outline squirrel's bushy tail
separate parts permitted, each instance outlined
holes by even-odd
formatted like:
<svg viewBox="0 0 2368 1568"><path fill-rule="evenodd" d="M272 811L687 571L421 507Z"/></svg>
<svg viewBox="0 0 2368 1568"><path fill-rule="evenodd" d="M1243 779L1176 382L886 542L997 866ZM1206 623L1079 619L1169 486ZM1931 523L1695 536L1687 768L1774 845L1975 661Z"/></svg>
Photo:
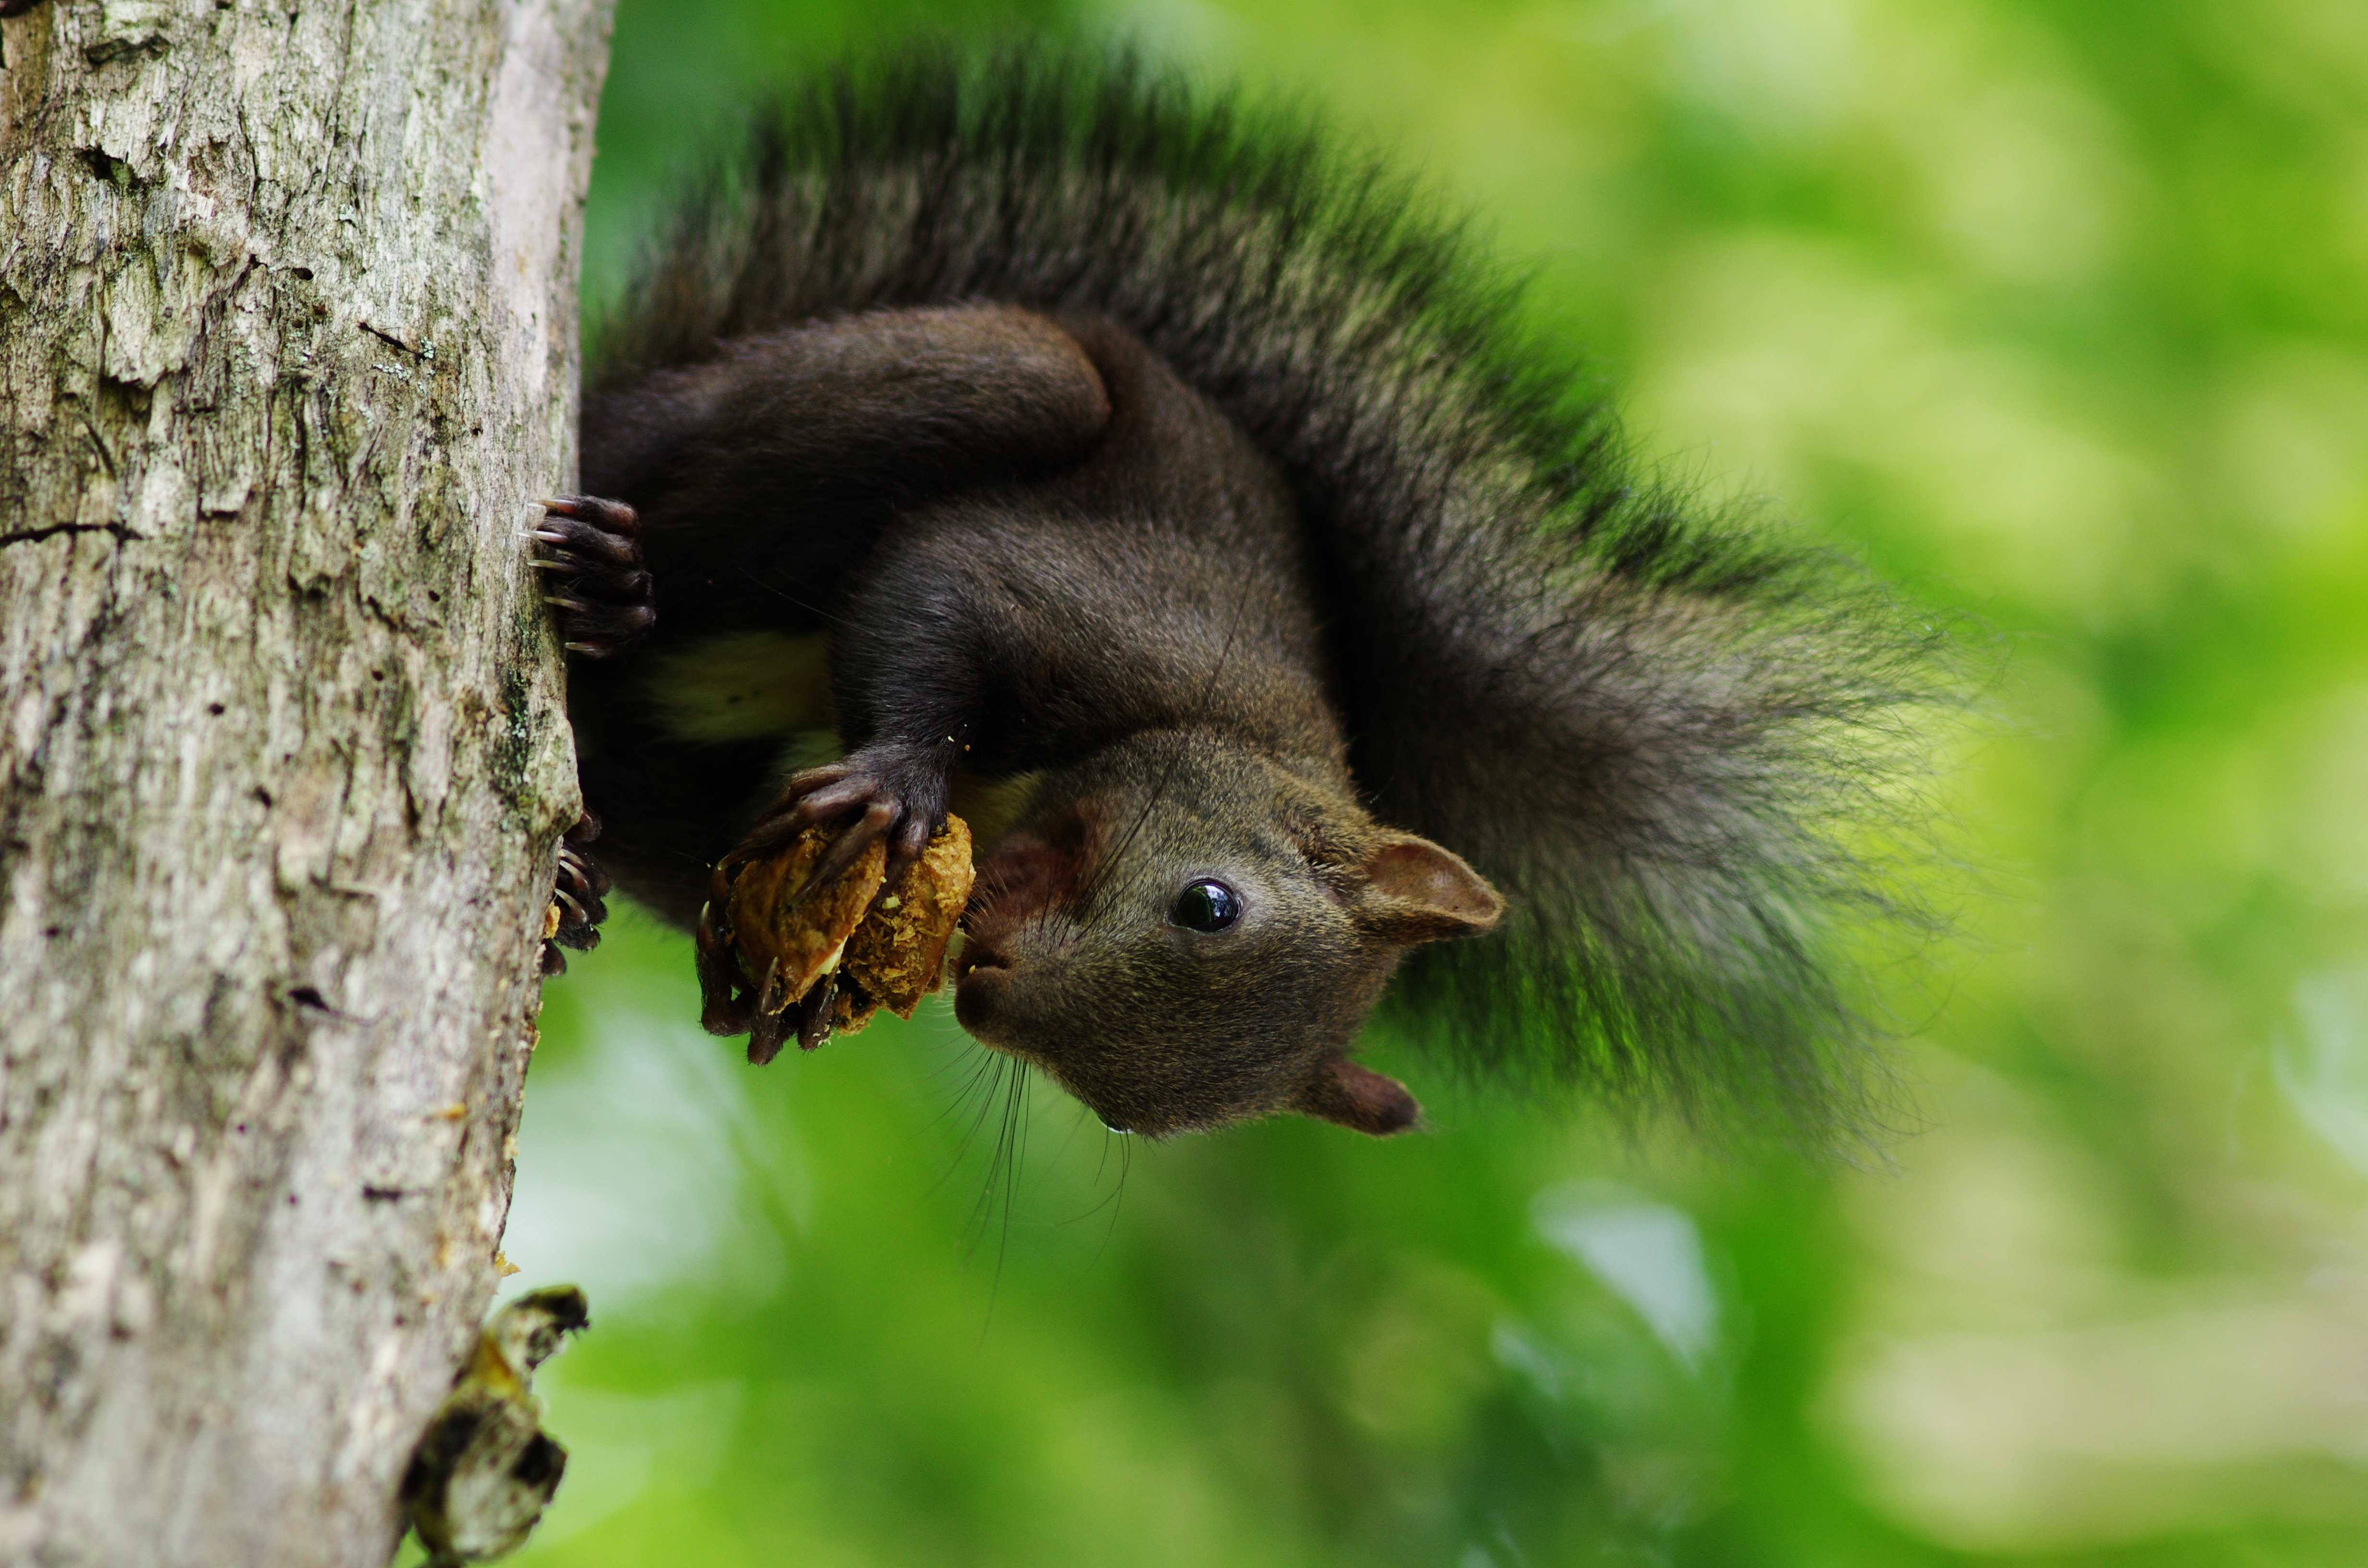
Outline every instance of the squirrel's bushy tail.
<svg viewBox="0 0 2368 1568"><path fill-rule="evenodd" d="M1101 311L1126 324L1240 424L1285 470L1319 545L1355 776L1378 815L1462 852L1508 897L1506 931L1420 952L1397 983L1400 1015L1471 1067L1582 1085L1608 1098L1773 1109L1779 1125L1812 1134L1850 1119L1863 1036L1831 956L1836 931L1858 913L1895 915L1865 848L1903 819L1918 710L1945 690L1939 636L1907 622L1853 574L1636 476L1573 357L1522 330L1513 282L1418 190L1372 159L1338 152L1303 113L1195 90L1130 56L1015 49L982 55L928 47L805 81L757 116L746 153L693 197L597 346L600 377L709 357L717 340L826 313L974 298Z"/></svg>

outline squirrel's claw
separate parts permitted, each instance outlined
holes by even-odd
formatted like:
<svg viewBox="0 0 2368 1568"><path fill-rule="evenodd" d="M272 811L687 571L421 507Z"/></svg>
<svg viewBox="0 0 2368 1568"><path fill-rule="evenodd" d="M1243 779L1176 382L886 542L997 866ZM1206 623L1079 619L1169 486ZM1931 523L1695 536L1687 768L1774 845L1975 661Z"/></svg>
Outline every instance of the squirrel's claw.
<svg viewBox="0 0 2368 1568"><path fill-rule="evenodd" d="M695 931L696 971L702 993L701 1026L708 1032L724 1037L748 1033L757 1017L749 1004L737 955L724 929L724 912L729 904L730 886L727 866L719 863L712 875L709 898L702 907Z"/></svg>
<svg viewBox="0 0 2368 1568"><path fill-rule="evenodd" d="M605 658L648 631L655 620L651 574L644 569L638 540L639 515L626 503L586 496L568 496L542 502L545 517L529 534L534 551L529 566L543 574L548 590L543 597L559 614L564 645L571 652Z"/></svg>
<svg viewBox="0 0 2368 1568"><path fill-rule="evenodd" d="M815 889L837 878L854 863L875 839L882 837L899 818L899 808L892 802L874 799L863 801L861 815L837 834L825 853L793 896L793 902L801 901ZM809 825L825 819L827 812L810 811L811 802L803 802L793 819Z"/></svg>
<svg viewBox="0 0 2368 1568"><path fill-rule="evenodd" d="M565 972L565 960L560 949L589 950L598 944L598 925L606 919L605 894L611 889L609 877L581 846L599 835L599 821L586 812L563 836L556 848L554 880L546 923L541 971L548 976Z"/></svg>
<svg viewBox="0 0 2368 1568"><path fill-rule="evenodd" d="M761 825L743 843L744 851L765 840L784 839L806 829L843 822L828 850L793 897L801 899L844 872L876 840L885 838L888 849L883 887L892 887L920 857L945 815L951 778L942 756L935 748L895 742L875 742L845 759L797 773Z"/></svg>

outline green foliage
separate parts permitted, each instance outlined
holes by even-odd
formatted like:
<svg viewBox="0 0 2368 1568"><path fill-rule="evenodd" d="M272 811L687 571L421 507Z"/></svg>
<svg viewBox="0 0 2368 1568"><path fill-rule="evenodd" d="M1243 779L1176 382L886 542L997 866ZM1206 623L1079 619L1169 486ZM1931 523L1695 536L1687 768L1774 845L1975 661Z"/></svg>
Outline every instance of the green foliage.
<svg viewBox="0 0 2368 1568"><path fill-rule="evenodd" d="M529 1285L579 1278L596 1325L541 1381L575 1464L527 1563L1146 1563L2223 1564L2356 1562L2368 1546L2368 1287L2361 1218L2368 1151L2368 40L2351 0L2262 0L2246 7L1994 0L1292 0L1022 7L624 2L600 133L586 287L607 296L686 143L779 63L913 28L1121 30L1209 68L1304 92L1485 213L1507 252L1536 256L1540 316L1594 353L1645 446L1716 495L1766 489L1808 533L1864 555L1916 601L1989 629L2000 649L1987 721L1956 744L1947 805L1974 872L1954 891L1962 938L1882 971L1919 1131L1879 1171L1816 1170L1615 1137L1451 1092L1402 1061L1436 1128L1384 1145L1295 1121L1160 1146L1110 1136L1041 1085L1010 1111L942 1013L755 1072L699 1033L686 944L631 924L549 989L507 1250Z"/></svg>

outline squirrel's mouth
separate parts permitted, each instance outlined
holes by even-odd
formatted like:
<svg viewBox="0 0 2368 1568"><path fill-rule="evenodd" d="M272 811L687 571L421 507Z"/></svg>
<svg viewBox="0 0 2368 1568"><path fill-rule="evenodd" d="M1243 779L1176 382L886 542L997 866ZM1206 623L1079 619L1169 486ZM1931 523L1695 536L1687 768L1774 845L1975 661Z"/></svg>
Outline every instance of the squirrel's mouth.
<svg viewBox="0 0 2368 1568"><path fill-rule="evenodd" d="M1016 977L1001 953L982 948L965 951L958 965L952 997L955 1018L963 1030L990 1050L1034 1061L1028 1051L1016 1048L1012 1036L1011 987Z"/></svg>
<svg viewBox="0 0 2368 1568"><path fill-rule="evenodd" d="M1009 980L1008 959L991 944L973 937L966 940L954 964L954 1006L957 1020L966 1031L984 1040L982 1028L992 1017L996 991Z"/></svg>

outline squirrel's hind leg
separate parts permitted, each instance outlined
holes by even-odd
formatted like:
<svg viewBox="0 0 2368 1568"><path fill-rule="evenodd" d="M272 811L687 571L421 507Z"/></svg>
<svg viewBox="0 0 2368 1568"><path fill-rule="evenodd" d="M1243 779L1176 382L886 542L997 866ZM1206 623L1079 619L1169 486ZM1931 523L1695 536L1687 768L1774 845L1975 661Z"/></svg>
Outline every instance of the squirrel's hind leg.
<svg viewBox="0 0 2368 1568"><path fill-rule="evenodd" d="M534 551L529 564L545 576L545 600L558 613L567 651L604 658L647 633L655 623L652 578L644 566L638 539L640 521L634 507L622 502L586 496L565 496L543 503L545 517L530 533Z"/></svg>
<svg viewBox="0 0 2368 1568"><path fill-rule="evenodd" d="M545 516L531 532L531 567L544 574L546 602L558 613L564 646L572 653L604 658L647 632L655 621L650 574L643 564L636 510L622 502L572 495L543 503ZM610 880L582 846L599 834L598 820L586 812L560 840L541 953L541 972L552 976L565 971L563 948L586 951L597 946Z"/></svg>

